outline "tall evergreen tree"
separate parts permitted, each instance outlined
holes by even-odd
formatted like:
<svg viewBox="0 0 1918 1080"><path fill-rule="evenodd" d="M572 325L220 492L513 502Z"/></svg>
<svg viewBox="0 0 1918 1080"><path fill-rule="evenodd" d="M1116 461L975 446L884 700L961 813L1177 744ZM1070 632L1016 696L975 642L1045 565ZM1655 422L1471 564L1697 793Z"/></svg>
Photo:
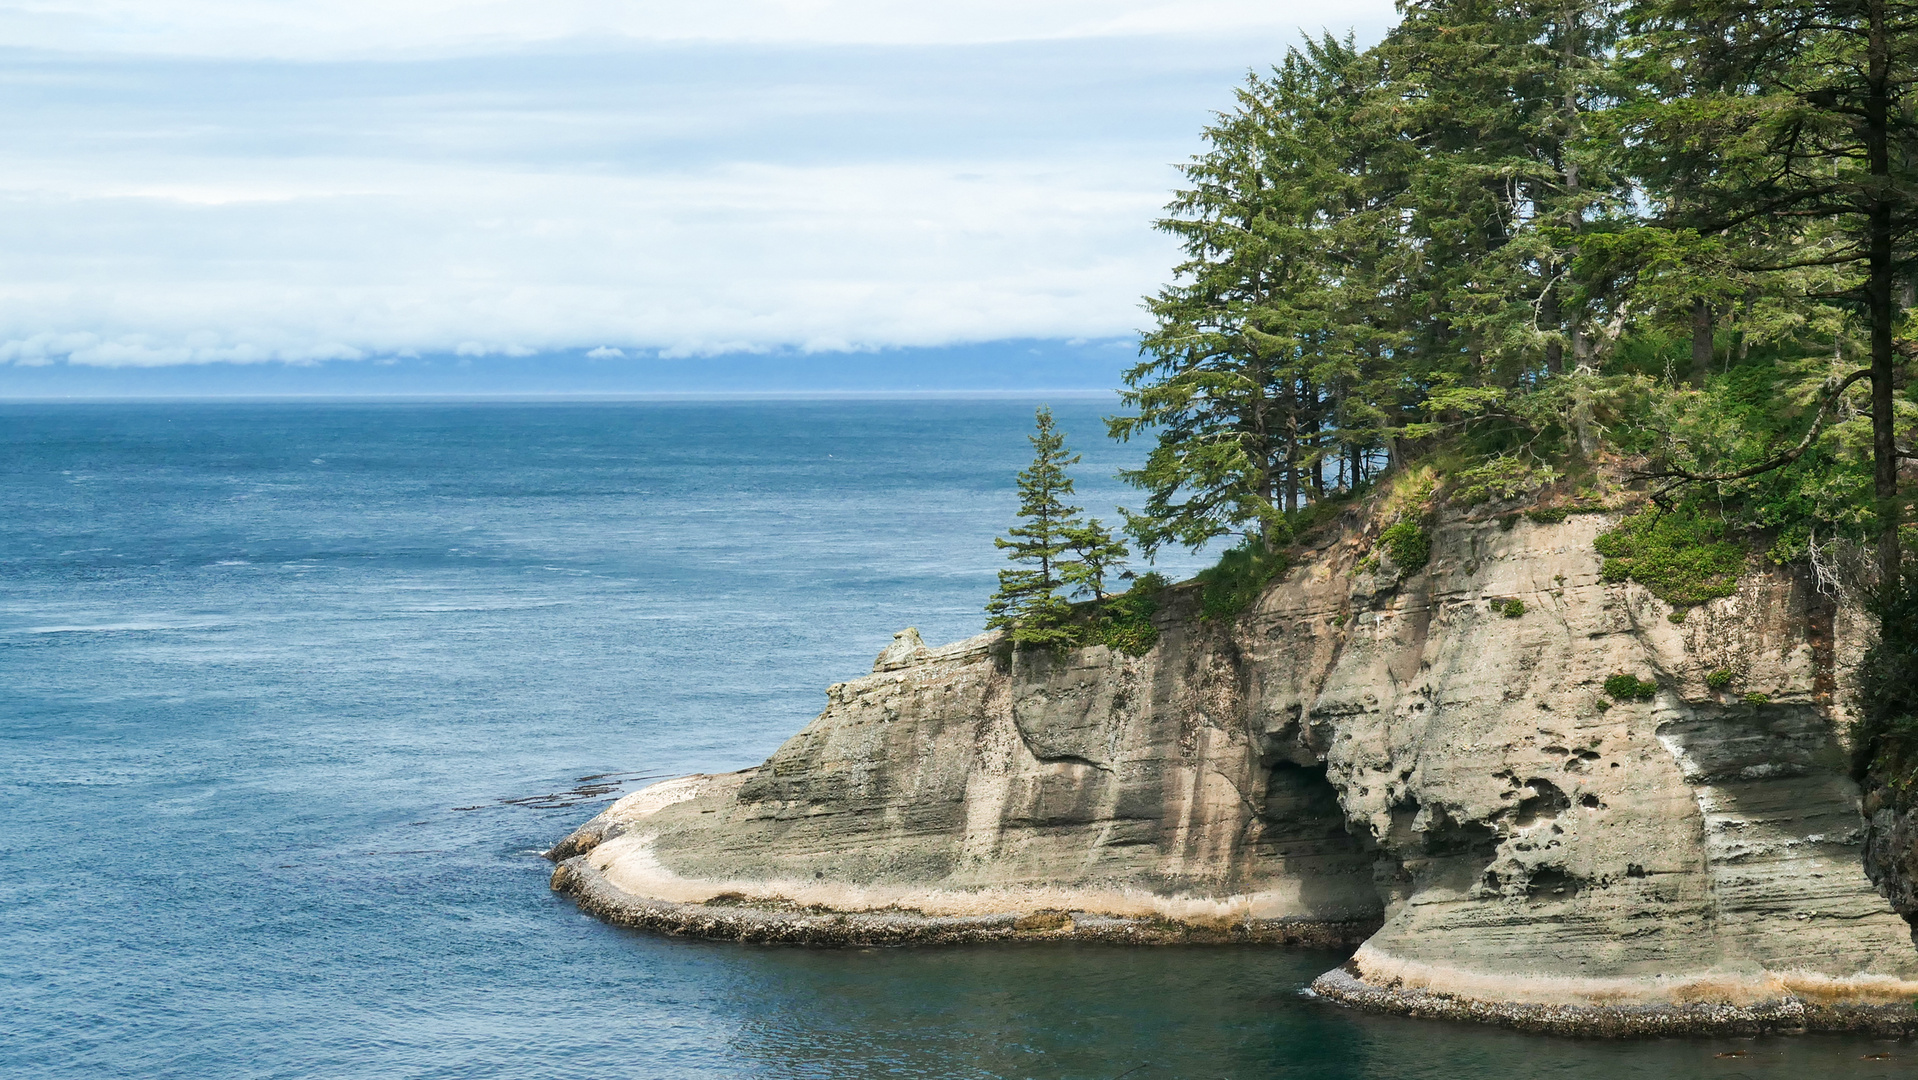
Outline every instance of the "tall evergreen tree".
<svg viewBox="0 0 1918 1080"><path fill-rule="evenodd" d="M1382 70L1381 105L1404 143L1419 148L1403 200L1407 238L1421 256L1408 283L1422 317L1418 336L1432 375L1472 386L1510 386L1579 365L1590 366L1607 344L1610 327L1601 297L1578 273L1577 257L1584 234L1607 224L1624 207L1624 186L1612 141L1596 137L1590 119L1610 103L1609 49L1617 35L1611 0L1403 0L1403 18L1376 50Z"/></svg>
<svg viewBox="0 0 1918 1080"><path fill-rule="evenodd" d="M1397 342L1384 311L1394 292L1398 208L1378 190L1375 160L1391 150L1368 139L1360 122L1369 69L1351 42L1326 37L1294 50L1269 77L1252 76L1238 92L1238 106L1205 131L1209 149L1182 167L1190 187L1178 193L1158 227L1178 237L1186 253L1176 281L1146 302L1156 324L1141 342L1142 361L1126 373L1122 401L1136 412L1108 419L1109 432L1121 440L1152 431L1158 438L1144 465L1121 475L1148 494L1143 511L1127 513L1127 529L1148 556L1169 542L1195 548L1218 536L1238 534L1273 547L1286 540L1285 514L1324 492L1326 465L1361 464L1390 419Z"/></svg>
<svg viewBox="0 0 1918 1080"><path fill-rule="evenodd" d="M1840 303L1862 316L1868 335L1873 480L1880 579L1894 585L1901 577L1899 462L1906 454L1897 444L1896 390L1901 358L1896 341L1918 259L1918 0L1642 0L1633 8L1642 65L1656 100L1645 129L1663 153L1665 170L1687 199L1681 209L1694 229L1707 235L1749 232L1753 223L1784 222L1799 227L1772 231L1773 246L1728 254L1735 269L1754 274L1794 273L1811 268L1842 268L1847 279L1808 298Z"/></svg>
<svg viewBox="0 0 1918 1080"><path fill-rule="evenodd" d="M1036 644L1071 643L1074 634L1065 624L1070 614L1069 602L1059 593L1063 586L1102 589L1104 574L1123 553L1123 548L1114 553L1111 538L1095 520L1089 523L1077 517L1081 509L1064 501L1073 495L1073 482L1066 470L1081 458L1067 450L1049 407L1042 406L1036 412L1032 464L1018 474L1020 522L994 541L1016 567L999 571L999 587L987 603L988 627L1011 627L1015 641Z"/></svg>

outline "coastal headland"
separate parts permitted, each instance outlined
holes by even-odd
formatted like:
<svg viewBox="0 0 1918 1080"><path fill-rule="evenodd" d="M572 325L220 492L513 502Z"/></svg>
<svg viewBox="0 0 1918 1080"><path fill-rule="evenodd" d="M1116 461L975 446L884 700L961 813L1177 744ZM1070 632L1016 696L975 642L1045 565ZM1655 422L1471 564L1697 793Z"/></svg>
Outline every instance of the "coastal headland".
<svg viewBox="0 0 1918 1080"><path fill-rule="evenodd" d="M998 631L935 649L902 630L866 676L830 687L825 712L755 769L674 779L628 795L554 846L552 884L599 918L648 930L745 941L829 945L1063 940L1357 945L1349 961L1314 982L1319 996L1355 1007L1569 1034L1632 1035L1840 1030L1918 1032L1918 955L1908 925L1866 877L1860 791L1848 773L1846 679L1869 640L1867 615L1820 591L1806 571L1752 561L1732 594L1679 611L1630 580L1606 580L1594 542L1621 512L1494 516L1451 509L1429 520L1430 562L1403 572L1379 540L1382 518L1356 506L1306 542L1298 560L1237 617L1202 618L1197 586L1170 586L1160 595L1150 650L1016 648ZM1639 692L1617 692L1617 676L1632 675Z"/></svg>

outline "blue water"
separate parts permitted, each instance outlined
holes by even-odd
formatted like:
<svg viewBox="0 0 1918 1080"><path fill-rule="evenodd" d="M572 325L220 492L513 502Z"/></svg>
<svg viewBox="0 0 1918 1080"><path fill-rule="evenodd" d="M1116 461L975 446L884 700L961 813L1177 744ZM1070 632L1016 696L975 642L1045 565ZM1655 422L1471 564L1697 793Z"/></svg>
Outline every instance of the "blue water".
<svg viewBox="0 0 1918 1080"><path fill-rule="evenodd" d="M1290 950L1049 947L811 951L653 938L601 926L549 892L539 850L645 778L754 764L818 711L827 683L863 673L894 630L912 623L934 642L979 630L1033 407L1031 401L862 401L781 403L0 405L0 1074L9 1077L1246 1077L1425 1078L1747 1076L1810 1078L1908 1075L1918 1046L1841 1038L1625 1043L1567 1041L1351 1014L1299 996L1300 987L1339 957ZM1079 471L1084 502L1103 512L1124 496L1109 474L1140 453L1095 438L1104 401L1052 403L1087 460Z"/></svg>

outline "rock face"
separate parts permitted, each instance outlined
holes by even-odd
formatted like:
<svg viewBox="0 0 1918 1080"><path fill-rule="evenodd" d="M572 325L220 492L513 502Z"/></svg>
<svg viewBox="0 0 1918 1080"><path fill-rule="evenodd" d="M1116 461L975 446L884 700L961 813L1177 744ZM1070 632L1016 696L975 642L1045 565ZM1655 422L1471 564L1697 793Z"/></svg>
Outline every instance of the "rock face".
<svg viewBox="0 0 1918 1080"><path fill-rule="evenodd" d="M1914 944L1918 944L1918 809L1904 785L1891 783L1875 770L1865 778L1868 791L1864 803L1868 819L1865 837L1865 867L1869 878L1889 900L1893 908L1911 924Z"/></svg>
<svg viewBox="0 0 1918 1080"><path fill-rule="evenodd" d="M1864 623L1785 570L1753 570L1735 593L1683 617L1633 583L1603 583L1592 539L1611 519L1589 514L1554 524L1450 518L1433 527L1431 564L1407 576L1372 554L1372 527L1356 518L1233 622L1199 620L1189 587L1162 594L1158 645L1139 659L1098 647L1056 654L1015 651L993 634L933 650L903 631L867 677L832 686L822 715L754 770L668 781L626 797L556 846L554 884L605 918L663 930L750 939L822 942L1084 937L1119 940L1364 941L1350 961L1315 984L1319 994L1356 1005L1592 1034L1907 1027L1918 990L1918 949L1862 870L1859 791L1848 778L1835 674L1856 659ZM1611 704L1600 687L1619 672L1658 684L1653 700ZM1517 598L1524 613L1509 618L1489 602Z"/></svg>

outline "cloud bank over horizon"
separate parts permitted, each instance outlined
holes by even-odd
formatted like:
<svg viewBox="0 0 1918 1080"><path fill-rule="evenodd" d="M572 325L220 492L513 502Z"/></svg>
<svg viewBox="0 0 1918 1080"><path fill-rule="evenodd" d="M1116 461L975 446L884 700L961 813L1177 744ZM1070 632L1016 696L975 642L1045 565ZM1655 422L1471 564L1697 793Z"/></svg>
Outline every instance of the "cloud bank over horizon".
<svg viewBox="0 0 1918 1080"><path fill-rule="evenodd" d="M519 357L566 350L595 358L922 348L1011 339L1105 339L1129 336L1142 322L1138 299L1164 281L1177 252L1151 225L1210 112L1227 107L1243 71L1275 62L1304 25L1375 38L1392 15L1387 2L1334 4L966 3L925 10L883 2L739 2L693 9L659 3L437 3L43 2L0 4L7 63L1 71L0 364L141 367L215 363L318 363L426 355Z"/></svg>

